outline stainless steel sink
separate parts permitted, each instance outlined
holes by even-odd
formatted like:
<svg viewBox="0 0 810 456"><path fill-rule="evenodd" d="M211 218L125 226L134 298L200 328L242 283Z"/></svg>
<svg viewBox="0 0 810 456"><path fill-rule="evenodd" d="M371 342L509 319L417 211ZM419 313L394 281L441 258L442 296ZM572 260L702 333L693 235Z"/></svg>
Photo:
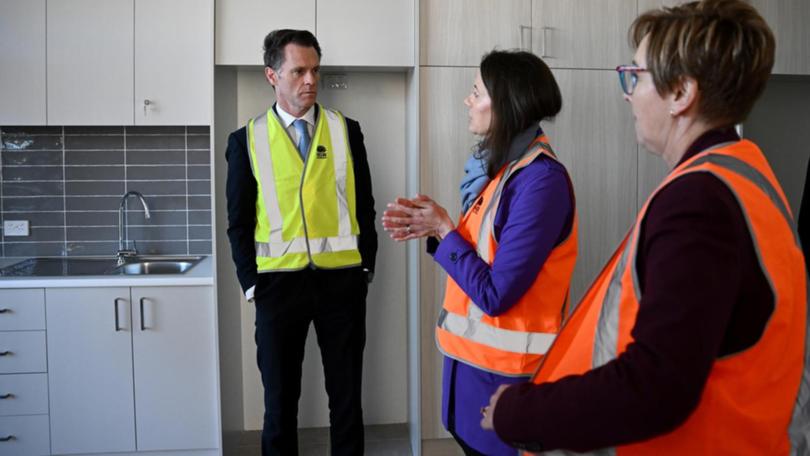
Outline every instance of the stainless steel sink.
<svg viewBox="0 0 810 456"><path fill-rule="evenodd" d="M98 275L145 275L168 274L181 274L186 272L202 260L203 256L136 256L125 260L124 264L118 265L117 258L111 257L42 257L30 258L0 269L0 276L22 277L75 276Z"/></svg>
<svg viewBox="0 0 810 456"><path fill-rule="evenodd" d="M114 274L135 275L174 274L180 274L184 273L190 269L200 261L201 257L193 257L189 258L176 258L170 259L166 258L148 259L137 259L134 261L126 263L120 266L116 267Z"/></svg>

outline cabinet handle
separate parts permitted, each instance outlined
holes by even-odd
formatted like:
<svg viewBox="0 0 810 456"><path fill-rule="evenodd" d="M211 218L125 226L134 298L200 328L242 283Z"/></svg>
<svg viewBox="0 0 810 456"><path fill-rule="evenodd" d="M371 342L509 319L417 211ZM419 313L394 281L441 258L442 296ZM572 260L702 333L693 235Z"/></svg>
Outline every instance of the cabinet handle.
<svg viewBox="0 0 810 456"><path fill-rule="evenodd" d="M13 354L13 352L7 350L5 351L0 351L0 356L9 356Z"/></svg>
<svg viewBox="0 0 810 456"><path fill-rule="evenodd" d="M15 395L11 393L8 393L0 395L0 399L7 399L15 397L13 396Z"/></svg>
<svg viewBox="0 0 810 456"><path fill-rule="evenodd" d="M121 298L115 298L114 303L115 328L116 333L117 332L121 330L119 318L119 304L118 306L119 301L123 301L125 299Z"/></svg>
<svg viewBox="0 0 810 456"><path fill-rule="evenodd" d="M147 115L147 111L148 107L152 105L153 103L152 101L148 99L144 99L143 103L144 115Z"/></svg>
<svg viewBox="0 0 810 456"><path fill-rule="evenodd" d="M541 28L542 30L542 38L543 36L542 45L541 55L540 57L544 58L548 58L549 56L547 53L547 44L548 38L547 33L550 29L550 27L545 26Z"/></svg>
<svg viewBox="0 0 810 456"><path fill-rule="evenodd" d="M139 299L140 317L140 328L143 332L146 328L144 320L144 301L148 298L142 297Z"/></svg>
<svg viewBox="0 0 810 456"><path fill-rule="evenodd" d="M5 442L13 440L16 440L16 437L13 435L8 435L4 437L0 437L0 442Z"/></svg>
<svg viewBox="0 0 810 456"><path fill-rule="evenodd" d="M524 25L519 25L520 41L520 49L530 51L532 46L526 46L525 35L525 30L529 29L529 42L531 45L531 35L532 27Z"/></svg>
<svg viewBox="0 0 810 456"><path fill-rule="evenodd" d="M12 309L8 308L0 308L0 314L7 313L13 312L12 311Z"/></svg>

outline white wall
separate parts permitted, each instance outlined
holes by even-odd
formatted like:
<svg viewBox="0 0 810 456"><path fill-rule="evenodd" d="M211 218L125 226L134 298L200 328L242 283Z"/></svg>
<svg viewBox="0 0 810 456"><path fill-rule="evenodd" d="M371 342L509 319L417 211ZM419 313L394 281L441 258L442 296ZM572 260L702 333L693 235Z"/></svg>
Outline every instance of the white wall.
<svg viewBox="0 0 810 456"><path fill-rule="evenodd" d="M232 123L236 116L236 68L220 67L215 70L215 126L214 135L215 209L216 217L215 221L217 274L217 293L219 337L221 417L223 433L223 446L224 454L235 452L244 426L241 347L241 313L239 307L240 286L235 279L235 268L232 261L226 232L227 228L227 214L226 201L224 197L227 168L224 154L230 129L227 124Z"/></svg>
<svg viewBox="0 0 810 456"><path fill-rule="evenodd" d="M405 137L406 75L402 73L365 73L346 73L347 90L332 90L322 87L318 99L323 105L339 109L347 116L360 122L370 163L377 215L379 243L375 280L370 289L367 304L367 339L364 359L363 402L365 424L401 423L407 421L406 264L405 247L389 240L382 230L379 220L386 203L405 193ZM255 357L254 326L255 310L242 300L242 352L244 423L246 430L261 429L263 409L262 388ZM299 427L328 426L328 409L319 352L312 327L308 338L304 364L299 416ZM237 77L237 117L239 126L266 109L274 99L272 89L264 79L262 70L258 68L240 68Z"/></svg>

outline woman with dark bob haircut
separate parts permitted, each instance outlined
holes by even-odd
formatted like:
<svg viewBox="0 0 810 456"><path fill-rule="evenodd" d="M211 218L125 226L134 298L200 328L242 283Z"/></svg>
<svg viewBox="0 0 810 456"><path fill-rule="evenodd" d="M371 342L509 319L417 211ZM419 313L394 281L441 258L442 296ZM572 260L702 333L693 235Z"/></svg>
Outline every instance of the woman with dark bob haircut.
<svg viewBox="0 0 810 456"><path fill-rule="evenodd" d="M623 455L771 455L808 454L807 292L804 261L787 200L762 151L752 142L739 137L733 127L744 120L765 87L773 64L775 43L771 30L755 9L743 0L706 0L644 13L634 21L629 34L636 51L633 64L617 68L624 96L632 108L638 142L669 165L672 170L643 206L627 235L570 318L530 383L500 388L492 398L482 425L514 445L532 451L568 450Z"/></svg>
<svg viewBox="0 0 810 456"><path fill-rule="evenodd" d="M457 226L442 207L424 194L412 199L399 198L384 212L383 225L394 240L401 241L429 236L428 251L449 276L436 331L437 346L444 355L442 422L468 455L515 455L517 451L480 427L482 409L499 385L528 381L559 331L568 307L568 290L577 252L577 233L572 184L564 166L558 161L540 124L561 111L561 94L550 69L532 53L494 51L483 57L470 94L463 100L468 109L470 131L483 139L465 167L467 173L461 186L462 214Z"/></svg>

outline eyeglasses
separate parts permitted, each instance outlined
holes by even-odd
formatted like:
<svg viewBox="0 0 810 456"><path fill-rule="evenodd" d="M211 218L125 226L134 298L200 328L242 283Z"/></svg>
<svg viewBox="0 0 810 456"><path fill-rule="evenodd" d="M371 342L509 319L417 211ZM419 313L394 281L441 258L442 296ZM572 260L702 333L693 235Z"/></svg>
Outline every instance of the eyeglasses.
<svg viewBox="0 0 810 456"><path fill-rule="evenodd" d="M631 96L638 82L638 73L643 72L648 72L648 69L639 67L634 65L621 65L616 68L619 78L620 85L625 95Z"/></svg>

